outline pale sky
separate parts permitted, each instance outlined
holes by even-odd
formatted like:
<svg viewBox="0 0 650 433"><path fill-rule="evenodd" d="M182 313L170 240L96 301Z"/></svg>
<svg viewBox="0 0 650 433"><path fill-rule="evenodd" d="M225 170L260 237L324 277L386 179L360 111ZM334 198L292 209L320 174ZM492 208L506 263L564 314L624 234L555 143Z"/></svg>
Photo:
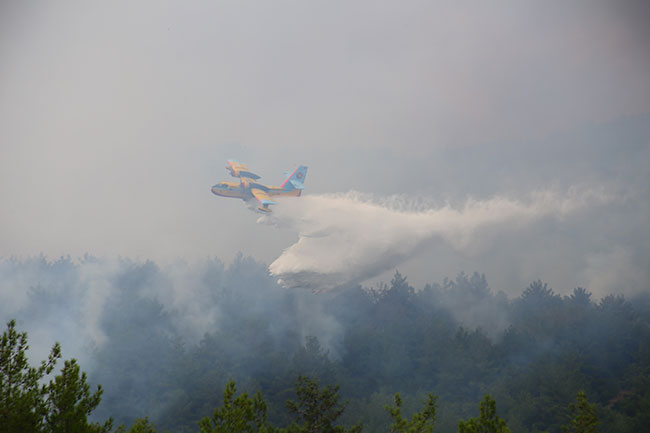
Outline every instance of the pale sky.
<svg viewBox="0 0 650 433"><path fill-rule="evenodd" d="M239 250L269 264L296 240L297 233L256 223L257 217L240 202L210 195L210 186L229 177L224 168L226 159L238 158L273 185L283 181L283 172L303 163L309 166L305 195L355 191L383 196L397 195L437 204L462 202L468 198L520 197L537 190L566 191L573 187L597 189L616 199L564 220L543 221L530 229L497 236L468 253L433 245L399 268L418 286L464 270L485 272L492 287L516 293L533 279L542 278L562 293L579 284L595 290L648 290L650 283L650 8L644 1L582 1L559 4L544 2L235 1L45 2L0 1L0 257L91 255L165 261L218 256L228 263Z"/></svg>

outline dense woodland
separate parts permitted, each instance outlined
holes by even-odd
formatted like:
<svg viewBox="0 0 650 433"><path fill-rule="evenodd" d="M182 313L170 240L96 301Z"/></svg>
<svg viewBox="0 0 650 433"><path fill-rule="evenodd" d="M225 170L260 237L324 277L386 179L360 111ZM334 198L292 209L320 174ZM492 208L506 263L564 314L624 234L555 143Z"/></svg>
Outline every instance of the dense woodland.
<svg viewBox="0 0 650 433"><path fill-rule="evenodd" d="M60 355L56 346L36 381L40 386L34 411L42 414L41 431L65 431L47 427L58 407L57 393L69 383L84 391L76 394L94 431L109 431L124 423L123 430L183 432L218 431L219 421L237 408L259 415L263 405L266 430L311 431L299 407L309 401L329 402L337 413L335 424L352 432L359 423L364 432L419 431L411 421L419 419L437 432L470 431L491 416L494 428L508 427L512 432L576 431L577 414L591 414L600 432L649 432L650 420L650 298L648 294L594 298L587 289L575 288L560 296L544 282L534 281L513 299L491 289L483 275L460 273L456 278L414 289L398 271L390 283L372 289L355 286L323 294L280 288L268 275L265 265L239 256L229 267L217 260L165 269L152 262L121 260L112 266L88 256L78 263L66 258L53 262L40 258L0 261L3 295L0 316L4 323L16 318L15 342L24 329L41 344L48 328L61 343L65 360L67 344L76 345L78 361L48 366ZM10 413L12 393L7 393L8 349L3 336L0 418ZM8 287L21 295L8 301ZM29 359L37 376L39 359ZM253 421L241 431L258 431Z"/></svg>

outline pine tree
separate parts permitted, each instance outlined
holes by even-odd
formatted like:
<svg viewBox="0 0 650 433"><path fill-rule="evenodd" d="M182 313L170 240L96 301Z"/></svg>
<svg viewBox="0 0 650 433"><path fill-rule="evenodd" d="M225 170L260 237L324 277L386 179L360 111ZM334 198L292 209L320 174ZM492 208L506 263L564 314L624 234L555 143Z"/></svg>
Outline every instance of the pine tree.
<svg viewBox="0 0 650 433"><path fill-rule="evenodd" d="M246 392L235 398L236 388L236 383L232 380L227 384L224 394L224 402L222 407L215 409L212 419L208 417L203 418L199 424L202 433L229 433L233 432L250 433L255 433L270 432L272 429L267 424L267 406L259 391L251 400Z"/></svg>
<svg viewBox="0 0 650 433"><path fill-rule="evenodd" d="M596 415L596 406L588 402L586 394L583 390L577 393L576 403L569 404L569 408L572 414L572 417L569 425L563 427L563 431L567 433L597 433L598 419Z"/></svg>
<svg viewBox="0 0 650 433"><path fill-rule="evenodd" d="M149 421L148 417L143 418L139 418L135 420L131 428L127 431L125 425L120 425L116 431L116 433L157 433L155 425Z"/></svg>
<svg viewBox="0 0 650 433"><path fill-rule="evenodd" d="M111 419L103 426L88 424L88 417L101 401L102 389L100 384L95 392L91 394L90 388L85 371L82 374L76 360L65 361L61 374L56 376L49 384L47 388L48 395L46 401L47 409L46 424L48 433L84 433L96 431L110 431L112 423Z"/></svg>
<svg viewBox="0 0 650 433"><path fill-rule="evenodd" d="M7 329L0 340L0 433L8 433L21 431L28 432L35 432L42 431L47 408L45 402L47 387L40 384L41 380L54 369L56 362L61 356L61 349L58 343L54 345L47 361L43 361L38 368L30 367L26 354L29 347L27 341L27 332L19 333L15 328L16 323L13 319L7 325Z"/></svg>
<svg viewBox="0 0 650 433"><path fill-rule="evenodd" d="M303 376L299 376L296 385L296 392L298 396L298 401L289 400L286 404L287 409L296 416L295 422L288 428L288 432L293 433L357 433L361 431L362 425L356 425L348 429L342 426L335 426L335 422L341 415L346 407L346 403L339 404L339 386L327 386L321 392L318 380Z"/></svg>
<svg viewBox="0 0 650 433"><path fill-rule="evenodd" d="M386 409L390 414L392 422L390 428L390 433L433 433L436 419L436 405L437 397L430 393L428 395L428 400L426 405L422 411L414 414L410 421L406 420L401 413L402 401L398 392L395 396L395 407L386 405Z"/></svg>
<svg viewBox="0 0 650 433"><path fill-rule="evenodd" d="M26 333L18 333L15 328L15 321L11 320L0 340L0 433L26 432L59 433L105 433L112 429L111 418L104 424L88 423L87 417L97 406L101 400L102 391L100 386L92 395L86 380L86 373L80 373L80 369L75 360L66 361L62 372L47 384L41 384L44 378L54 370L57 361L61 356L60 344L55 344L47 360L42 362L38 368L30 367L26 354L28 347Z"/></svg>
<svg viewBox="0 0 650 433"><path fill-rule="evenodd" d="M480 413L479 417L459 422L459 433L510 433L510 429L506 425L505 420L497 416L496 411L496 402L490 395L486 395L483 400L479 405Z"/></svg>

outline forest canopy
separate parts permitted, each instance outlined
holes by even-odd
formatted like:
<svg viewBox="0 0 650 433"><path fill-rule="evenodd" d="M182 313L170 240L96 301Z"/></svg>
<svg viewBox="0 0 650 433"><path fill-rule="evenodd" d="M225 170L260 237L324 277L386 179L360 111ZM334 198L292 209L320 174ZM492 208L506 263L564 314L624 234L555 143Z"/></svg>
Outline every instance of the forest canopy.
<svg viewBox="0 0 650 433"><path fill-rule="evenodd" d="M642 431L650 422L650 301L646 294L628 298L612 294L596 300L586 288L575 288L561 295L543 281L534 281L513 299L491 289L484 275L460 273L457 277L417 289L409 285L407 277L396 272L391 282L374 288L356 286L325 293L282 289L268 276L265 265L240 256L228 267L216 259L197 264L180 263L164 268L152 262L121 261L109 264L89 256L76 263L66 257L54 262L41 258L0 262L4 289L11 285L13 296L10 300L3 290L0 312L5 323L15 317L19 329L29 331L32 359L47 359L51 347L60 340L64 359L71 353L79 360L65 362L62 371L87 390L88 423L99 426L112 417L117 425L155 427L160 431L197 432L199 422L224 404L224 391L233 380L240 392L263 397L268 425L289 426L296 420L285 404L296 399L296 379L301 376L316 379L322 389L335 389L346 409L339 414L338 425L352 428L360 423L367 432L390 431L391 415L386 406L396 407L395 394L399 392L404 421L426 409L427 395L436 395L435 432L458 431L460 419L468 429L480 419L479 402L488 410L494 400L499 416L512 431L559 432L572 426L572 408L589 408L598 421L598 432Z"/></svg>

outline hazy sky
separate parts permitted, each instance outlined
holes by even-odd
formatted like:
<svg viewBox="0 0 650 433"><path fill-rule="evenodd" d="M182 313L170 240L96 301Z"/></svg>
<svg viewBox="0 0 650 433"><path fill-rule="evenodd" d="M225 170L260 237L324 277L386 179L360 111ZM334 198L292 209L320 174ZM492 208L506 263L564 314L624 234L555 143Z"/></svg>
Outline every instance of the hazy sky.
<svg viewBox="0 0 650 433"><path fill-rule="evenodd" d="M270 263L297 240L297 232L256 223L257 217L240 202L212 196L210 185L229 178L224 168L226 158L239 158L270 183L281 183L283 172L303 163L309 166L306 195L358 191L382 197L397 196L433 207L495 197L524 198L536 191L597 191L608 199L586 207L569 217L545 219L527 229L481 234L471 248L455 250L444 244L425 245L400 268L416 285L454 275L460 270L485 272L492 287L516 294L533 279L542 278L562 293L580 285L595 291L648 290L650 283L650 19L650 7L643 1L528 2L248 1L31 2L0 0L0 257L80 255L117 256L164 261L218 256L228 262L238 251Z"/></svg>

